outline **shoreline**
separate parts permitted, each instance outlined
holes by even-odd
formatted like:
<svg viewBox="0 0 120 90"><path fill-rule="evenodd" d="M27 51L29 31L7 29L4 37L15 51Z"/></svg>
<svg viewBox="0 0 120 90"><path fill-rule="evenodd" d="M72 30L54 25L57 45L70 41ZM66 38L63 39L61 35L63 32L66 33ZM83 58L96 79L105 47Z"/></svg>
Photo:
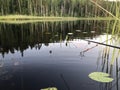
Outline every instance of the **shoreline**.
<svg viewBox="0 0 120 90"><path fill-rule="evenodd" d="M50 22L65 21L71 21L86 20L117 20L115 18L111 17L62 17L48 16L44 17L46 16L40 17L42 16L34 16L20 15L8 15L4 16L0 16L0 23L14 23L12 24L16 23L15 24L25 23L40 22Z"/></svg>

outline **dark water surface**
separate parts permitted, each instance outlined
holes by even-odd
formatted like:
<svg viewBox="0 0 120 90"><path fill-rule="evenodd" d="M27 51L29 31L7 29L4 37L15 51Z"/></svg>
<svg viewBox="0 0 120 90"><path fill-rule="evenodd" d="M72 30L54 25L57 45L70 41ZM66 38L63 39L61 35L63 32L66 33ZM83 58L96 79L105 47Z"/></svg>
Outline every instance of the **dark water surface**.
<svg viewBox="0 0 120 90"><path fill-rule="evenodd" d="M112 37L109 32L106 34L106 22L86 21L78 21L76 22L54 22L50 23L50 22L23 24L0 24L0 90L39 90L43 88L55 87L59 90L120 90L119 73L119 59L118 54L119 50L101 45L96 45L96 43L87 42L85 39L88 39L99 42L103 42L110 38L106 44L110 44L114 45L115 39L110 39ZM88 75L93 72L105 72L110 74L114 79L114 81L110 83L102 83L91 80ZM114 61L113 67L110 64L113 59Z"/></svg>

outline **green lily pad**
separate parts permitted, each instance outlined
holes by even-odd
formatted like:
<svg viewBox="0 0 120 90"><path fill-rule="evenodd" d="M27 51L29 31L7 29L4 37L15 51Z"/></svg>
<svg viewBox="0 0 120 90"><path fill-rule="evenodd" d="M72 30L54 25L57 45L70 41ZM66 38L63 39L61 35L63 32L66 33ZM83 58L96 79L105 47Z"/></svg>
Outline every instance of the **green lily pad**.
<svg viewBox="0 0 120 90"><path fill-rule="evenodd" d="M100 82L106 83L111 82L115 79L108 77L111 76L107 73L99 72L94 72L88 75L90 79L91 78L93 80Z"/></svg>
<svg viewBox="0 0 120 90"><path fill-rule="evenodd" d="M50 88L40 89L41 90L59 90L55 87L48 87Z"/></svg>

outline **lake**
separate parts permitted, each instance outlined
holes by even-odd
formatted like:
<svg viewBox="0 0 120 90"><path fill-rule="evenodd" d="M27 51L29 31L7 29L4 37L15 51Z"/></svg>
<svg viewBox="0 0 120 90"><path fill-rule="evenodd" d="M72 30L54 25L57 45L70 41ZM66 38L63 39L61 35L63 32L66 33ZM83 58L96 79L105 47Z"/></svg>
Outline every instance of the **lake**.
<svg viewBox="0 0 120 90"><path fill-rule="evenodd" d="M119 40L117 40L115 36L111 35L111 30L107 28L107 21L94 21L81 21L59 22L39 22L35 23L15 24L9 24L1 23L0 26L0 90L38 90L51 87L55 87L59 90L120 90L119 69L120 71L119 62L120 64L119 57L119 49L104 45L91 42L92 41L103 43L108 45L117 46L119 47ZM95 81L90 79L88 75L93 72L100 72L109 73L114 80L109 83L104 83Z"/></svg>

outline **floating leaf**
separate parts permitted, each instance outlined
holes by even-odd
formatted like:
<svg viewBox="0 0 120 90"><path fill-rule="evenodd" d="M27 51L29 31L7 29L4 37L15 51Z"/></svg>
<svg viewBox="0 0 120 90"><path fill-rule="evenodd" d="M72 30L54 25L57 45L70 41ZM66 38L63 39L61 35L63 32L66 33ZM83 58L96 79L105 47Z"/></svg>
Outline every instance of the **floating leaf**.
<svg viewBox="0 0 120 90"><path fill-rule="evenodd" d="M112 80L114 79L109 77L110 75L106 73L98 72L94 72L90 74L89 73L89 78L91 78L91 79L96 81L106 83L114 81Z"/></svg>
<svg viewBox="0 0 120 90"><path fill-rule="evenodd" d="M87 34L87 32L83 32L83 34Z"/></svg>
<svg viewBox="0 0 120 90"><path fill-rule="evenodd" d="M58 37L60 35L56 34L55 37Z"/></svg>
<svg viewBox="0 0 120 90"><path fill-rule="evenodd" d="M96 31L92 31L90 32L94 34L95 32Z"/></svg>
<svg viewBox="0 0 120 90"><path fill-rule="evenodd" d="M50 88L40 89L41 90L59 90L55 87L48 87Z"/></svg>
<svg viewBox="0 0 120 90"><path fill-rule="evenodd" d="M73 35L73 33L68 33L68 35Z"/></svg>
<svg viewBox="0 0 120 90"><path fill-rule="evenodd" d="M81 32L81 30L76 30L76 32Z"/></svg>

